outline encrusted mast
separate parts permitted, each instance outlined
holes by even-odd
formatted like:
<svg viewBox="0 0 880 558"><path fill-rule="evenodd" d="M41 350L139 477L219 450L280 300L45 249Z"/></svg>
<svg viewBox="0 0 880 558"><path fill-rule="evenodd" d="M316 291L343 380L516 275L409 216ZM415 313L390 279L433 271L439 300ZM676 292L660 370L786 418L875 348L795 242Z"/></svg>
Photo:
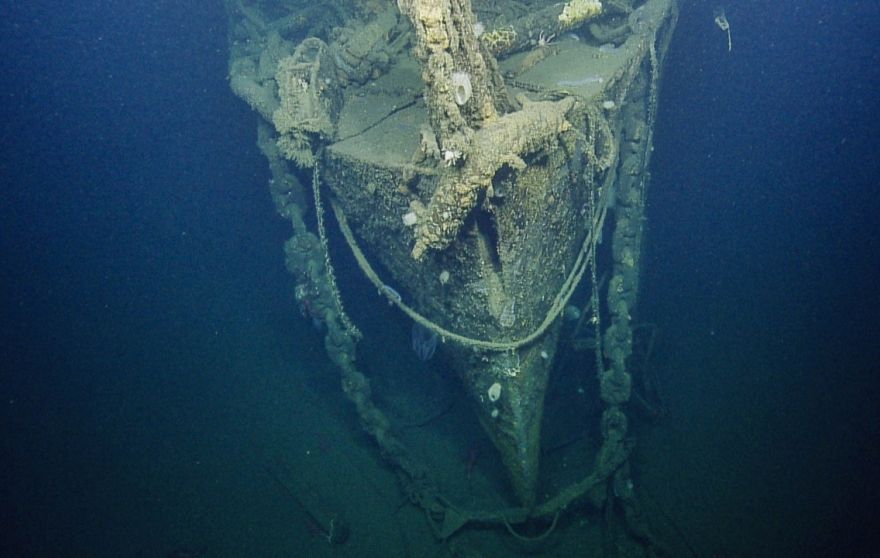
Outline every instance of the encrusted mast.
<svg viewBox="0 0 880 558"><path fill-rule="evenodd" d="M425 84L425 99L431 124L442 151L465 152L471 143L473 131L509 109L503 84L493 57L483 50L476 34L476 25L470 0L433 1L429 0L398 0L399 8L412 22L416 38L414 52L422 66L422 79Z"/></svg>
<svg viewBox="0 0 880 558"><path fill-rule="evenodd" d="M541 149L569 127L564 114L571 108L573 97L559 102L530 103L509 115L512 106L494 58L484 43L478 40L477 33L480 29L474 18L470 0L450 0L439 2L428 0L399 0L400 8L412 21L417 37L415 52L422 65L422 78L425 83L425 101L431 124L437 138L442 159L448 165L425 211L417 211L416 239L412 252L413 258L420 259L428 249L444 249L458 234L465 219L475 207L479 194L489 188L499 169L506 164L518 169L526 167L521 156Z"/></svg>
<svg viewBox="0 0 880 558"><path fill-rule="evenodd" d="M243 0L232 6L233 38L230 77L233 89L263 117L259 142L273 169L273 195L280 212L291 220L296 234L286 246L289 267L298 279L297 297L309 314L327 324L326 347L343 372L343 387L383 452L412 482L407 491L426 510L438 536L447 537L469 523L508 524L555 519L576 502L619 500L626 506L635 504L626 464L632 447L623 407L631 393L632 315L636 308L646 185L661 63L677 16L674 0L573 0L565 3L535 2L524 12L496 1L490 20L477 21L470 0L398 0L398 7L352 1L350 9L311 18L277 14L275 20ZM503 510L479 511L452 506L426 478L430 476L394 434L390 421L372 401L368 380L355 366L359 331L345 313L328 254L323 205L328 205L366 280L419 327L440 338L469 396L472 408L500 454L519 506ZM549 497L539 498L541 433L546 391L567 307L578 288L592 293L582 311L593 331L598 389L605 404L594 460L581 479ZM312 191L308 196L296 176L311 169ZM302 215L317 211L317 231L309 232ZM601 249L602 231L611 232L610 248ZM602 301L599 275L610 275ZM381 263L387 276L380 276L371 258Z"/></svg>

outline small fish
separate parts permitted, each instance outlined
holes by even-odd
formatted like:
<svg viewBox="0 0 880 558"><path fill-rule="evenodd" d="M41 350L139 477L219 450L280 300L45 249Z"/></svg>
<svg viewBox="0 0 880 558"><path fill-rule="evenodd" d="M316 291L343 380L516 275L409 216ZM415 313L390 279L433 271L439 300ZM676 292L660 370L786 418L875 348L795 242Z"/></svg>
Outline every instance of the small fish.
<svg viewBox="0 0 880 558"><path fill-rule="evenodd" d="M393 304L394 302L399 303L402 301L402 297L395 289L388 285L381 285L380 293L388 298L389 304Z"/></svg>
<svg viewBox="0 0 880 558"><path fill-rule="evenodd" d="M423 362L431 359L435 352L438 341L438 337L436 333L428 329L417 323L413 323L411 331L411 345L418 358Z"/></svg>

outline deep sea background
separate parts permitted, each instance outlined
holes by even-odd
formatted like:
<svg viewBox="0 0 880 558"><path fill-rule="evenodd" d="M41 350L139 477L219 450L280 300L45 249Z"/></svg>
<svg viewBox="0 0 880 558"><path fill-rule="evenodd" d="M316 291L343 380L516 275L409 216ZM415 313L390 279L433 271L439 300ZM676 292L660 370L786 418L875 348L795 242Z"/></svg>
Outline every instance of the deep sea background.
<svg viewBox="0 0 880 558"><path fill-rule="evenodd" d="M383 470L341 395L319 333L298 313L281 249L290 227L276 216L267 188L268 167L255 146L255 116L227 87L227 20L222 6L213 2L40 0L0 4L0 352L0 555L13 556L271 556L330 555L327 545L309 535L302 514L266 475L265 461L299 452L329 459L302 477L330 475L342 460L370 464L359 480L336 475L331 482L349 489L348 506L400 500L391 474ZM880 213L880 7L874 1L731 1L725 5L733 36L733 52L712 20L712 3L685 2L667 61L655 138L641 316L661 331L654 360L669 415L640 438L637 482L666 509L698 556L880 556L880 541L871 528L880 523L880 373L878 217ZM408 363L408 327L374 301L353 311L373 335L374 354ZM340 555L392 556L380 531L361 528ZM403 534L401 548L420 548Z"/></svg>

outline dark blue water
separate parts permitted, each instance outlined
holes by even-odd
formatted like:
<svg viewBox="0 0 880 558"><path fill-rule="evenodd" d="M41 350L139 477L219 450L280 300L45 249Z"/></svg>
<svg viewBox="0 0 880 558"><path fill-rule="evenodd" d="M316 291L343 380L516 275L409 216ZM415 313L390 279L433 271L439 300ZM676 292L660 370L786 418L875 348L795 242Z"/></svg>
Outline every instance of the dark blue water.
<svg viewBox="0 0 880 558"><path fill-rule="evenodd" d="M84 1L74 2L3 2L0 23L0 259L0 310L1 554L12 556L250 556L289 556L330 552L309 534L301 513L267 476L265 463L289 452L339 456L341 447L353 447L365 463L376 458L339 393L336 372L323 354L321 335L299 313L280 249L290 227L276 217L267 187L268 167L255 146L255 116L227 87L227 18L222 7L211 3ZM666 421L643 435L639 479L700 556L877 556L880 543L868 527L880 520L878 275L880 10L875 2L764 2L726 4L734 45L731 53L707 2L685 2L664 74L655 142L641 316L660 328L654 363L670 409ZM363 319L385 311L374 325L387 353L408 348L409 325L388 323L388 310L354 310ZM386 493L398 500L392 474L382 469L349 490L360 507ZM383 555L378 532L362 528L351 543ZM333 416L303 421L331 397ZM406 533L409 521L388 515L381 524ZM325 495L326 509L341 505ZM409 354L398 365L416 366Z"/></svg>
<svg viewBox="0 0 880 558"><path fill-rule="evenodd" d="M686 6L670 54L664 85L650 200L649 264L644 310L664 331L663 367L681 412L671 434L656 441L665 448L676 447L674 461L690 471L665 476L679 479L666 496L674 502L676 489L688 494L677 507L710 517L692 523L711 543L699 549L719 555L877 555L876 536L867 534L878 518L878 356L878 226L880 161L873 153L880 138L880 65L880 11L875 3L767 2L730 2L727 7L734 50L728 54L725 34L714 28L709 5Z"/></svg>

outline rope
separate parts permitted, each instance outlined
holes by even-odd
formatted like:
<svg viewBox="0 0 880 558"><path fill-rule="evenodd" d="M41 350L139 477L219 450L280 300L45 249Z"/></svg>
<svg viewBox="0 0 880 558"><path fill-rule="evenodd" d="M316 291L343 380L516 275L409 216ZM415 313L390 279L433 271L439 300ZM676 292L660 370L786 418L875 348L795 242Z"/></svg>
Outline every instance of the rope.
<svg viewBox="0 0 880 558"><path fill-rule="evenodd" d="M510 523L505 516L502 515L504 525L509 533L515 538L523 542L533 543L542 541L548 537L555 530L560 513L558 509L555 514L552 522L548 529L543 533L535 537L528 537L521 535L515 531Z"/></svg>
<svg viewBox="0 0 880 558"><path fill-rule="evenodd" d="M600 308L597 263L596 258L592 257L590 266L591 274L591 296L590 301L592 309L592 321L596 343L595 349L596 367L597 373L601 375L603 370L602 349L602 330L600 316ZM595 195L591 190L589 207L591 219L595 213L596 209ZM594 242L592 248L594 255L596 250L596 243ZM610 184L606 187L610 188Z"/></svg>
<svg viewBox="0 0 880 558"><path fill-rule="evenodd" d="M501 342L478 339L459 334L444 328L421 314L397 297L388 294L388 288L371 265L360 248L341 208L331 199L331 205L343 235L363 273L390 302L396 306L415 322L435 333L444 340L450 340L464 346L500 352L514 350L529 344L542 336L558 317L570 299L587 269L594 254L595 243L594 238L603 227L608 205L607 188L600 201L601 208L592 221L592 226L585 238L571 272L563 283L543 321L533 332L515 341Z"/></svg>
<svg viewBox="0 0 880 558"><path fill-rule="evenodd" d="M314 165L312 185L316 214L317 227L325 258L325 266L328 286L333 296L341 322L351 337L356 341L362 339L362 334L349 317L344 309L339 291L335 279L335 274L330 257L323 216L323 206L321 202L319 183L319 176L318 165Z"/></svg>

